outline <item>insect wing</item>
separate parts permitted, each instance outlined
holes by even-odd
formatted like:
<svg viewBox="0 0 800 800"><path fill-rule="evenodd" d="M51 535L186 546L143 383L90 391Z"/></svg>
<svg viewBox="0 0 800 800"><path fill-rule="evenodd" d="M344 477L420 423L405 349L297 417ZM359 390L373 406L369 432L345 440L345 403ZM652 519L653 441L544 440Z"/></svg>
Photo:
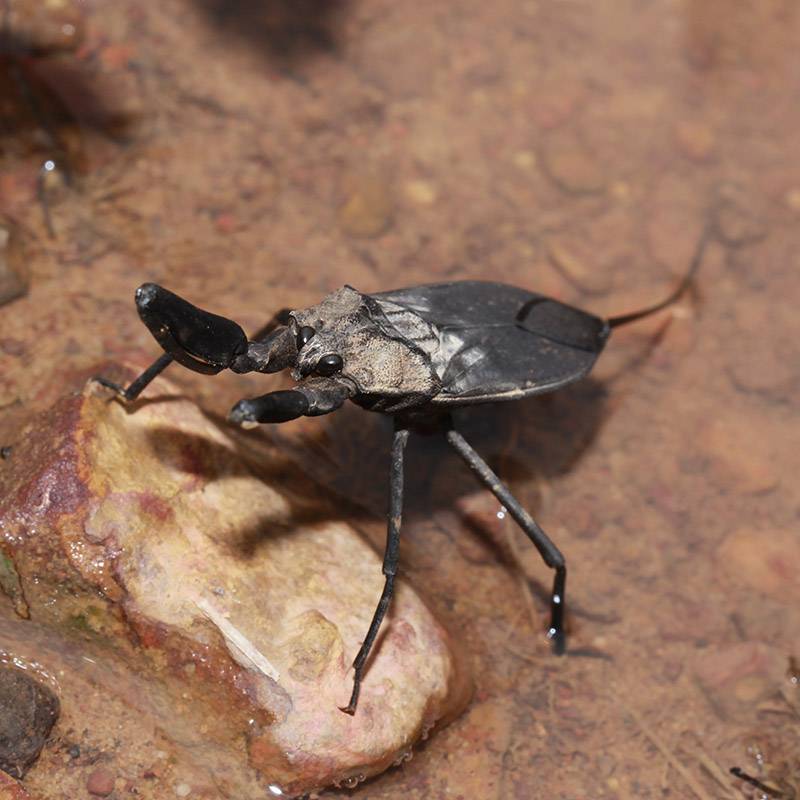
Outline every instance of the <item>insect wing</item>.
<svg viewBox="0 0 800 800"><path fill-rule="evenodd" d="M589 372L608 338L609 326L600 318L546 297L504 284L471 281L421 286L374 295L376 300L392 303L412 311L439 331L439 347L430 355L444 387L436 402L456 404L508 399L548 391L575 381Z"/></svg>

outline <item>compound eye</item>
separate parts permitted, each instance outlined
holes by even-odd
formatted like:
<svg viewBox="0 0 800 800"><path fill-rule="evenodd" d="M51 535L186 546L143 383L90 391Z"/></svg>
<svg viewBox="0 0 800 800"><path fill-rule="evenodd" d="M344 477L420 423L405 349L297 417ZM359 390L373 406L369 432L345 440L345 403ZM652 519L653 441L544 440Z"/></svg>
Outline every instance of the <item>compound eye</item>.
<svg viewBox="0 0 800 800"><path fill-rule="evenodd" d="M322 376L330 376L340 371L343 367L343 359L337 354L327 354L329 355L322 356L317 363L315 372Z"/></svg>
<svg viewBox="0 0 800 800"><path fill-rule="evenodd" d="M299 350L313 338L315 334L314 328L307 326L303 326L298 330L296 342L298 350Z"/></svg>

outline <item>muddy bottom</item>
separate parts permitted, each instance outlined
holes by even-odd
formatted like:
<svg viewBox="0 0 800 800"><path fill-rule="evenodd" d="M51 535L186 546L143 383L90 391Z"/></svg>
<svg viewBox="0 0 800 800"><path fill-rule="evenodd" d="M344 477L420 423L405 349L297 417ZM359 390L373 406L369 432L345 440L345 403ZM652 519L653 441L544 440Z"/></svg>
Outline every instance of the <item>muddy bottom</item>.
<svg viewBox="0 0 800 800"><path fill-rule="evenodd" d="M435 280L492 279L523 286L604 315L624 313L662 298L684 273L704 228L713 233L694 291L671 311L615 333L590 380L545 397L462 412L458 424L564 552L567 562L568 654L554 657L544 636L551 574L509 518L438 438L414 438L409 446L401 579L415 584L467 653L478 691L465 714L418 749L411 761L345 794L352 798L552 798L556 799L793 797L800 792L800 689L789 658L800 655L800 540L798 516L800 162L797 158L800 6L790 0L745 4L706 0L638 2L423 2L229 2L172 0L147 5L124 1L90 5L80 48L25 60L35 105L15 88L0 135L0 208L24 233L26 296L0 307L0 445L13 445L20 421L82 384L92 363L125 358L146 366L159 352L132 305L135 286L153 280L254 330L281 307L306 307L345 282L366 293ZM381 549L391 423L350 406L328 418L308 419L252 434L279 441L301 469L367 511L356 523ZM169 377L213 414L225 414L238 399L278 388L283 378L226 374L210 379L172 366ZM48 800L61 795L34 766L25 782ZM735 765L768 784L772 796L728 774ZM62 155L43 188L41 164L55 148ZM58 115L49 123L35 109L59 97Z"/></svg>

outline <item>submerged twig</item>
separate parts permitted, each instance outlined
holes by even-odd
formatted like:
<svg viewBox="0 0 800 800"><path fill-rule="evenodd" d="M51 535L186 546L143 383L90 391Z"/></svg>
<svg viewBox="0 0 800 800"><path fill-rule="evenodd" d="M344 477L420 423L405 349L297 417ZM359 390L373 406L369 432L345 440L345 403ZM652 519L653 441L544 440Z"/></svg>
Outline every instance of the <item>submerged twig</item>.
<svg viewBox="0 0 800 800"><path fill-rule="evenodd" d="M713 800L695 778L660 738L646 724L636 711L625 705L625 709L644 735L656 748L681 777L700 800Z"/></svg>

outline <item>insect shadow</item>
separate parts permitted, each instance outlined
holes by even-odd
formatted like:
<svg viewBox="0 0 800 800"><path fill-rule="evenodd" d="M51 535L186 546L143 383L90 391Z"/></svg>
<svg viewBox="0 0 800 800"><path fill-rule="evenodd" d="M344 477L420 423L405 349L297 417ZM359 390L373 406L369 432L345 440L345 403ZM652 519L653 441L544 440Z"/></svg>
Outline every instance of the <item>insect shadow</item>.
<svg viewBox="0 0 800 800"><path fill-rule="evenodd" d="M276 66L290 69L305 61L320 55L335 53L338 49L337 31L342 16L349 4L348 0L258 0L196 0L197 6L208 15L221 34L229 33L243 39L264 55Z"/></svg>
<svg viewBox="0 0 800 800"><path fill-rule="evenodd" d="M557 392L520 400L512 406L500 404L469 407L459 412L457 424L503 481L512 485L534 517L541 512L542 501L541 486L573 471L592 445L607 419L607 385L590 377ZM517 554L507 538L499 535L487 518L471 514L457 501L484 492L469 479L465 465L455 456L442 435L412 437L408 446L406 481L407 503L403 514L408 523L408 533L401 546L413 570L415 548L427 546L423 532L415 542L414 527L432 520L464 560L471 563L475 546L464 545L464 537L471 537L481 555L476 564L499 563L510 572L523 575L533 594L546 606L551 592L545 578L532 577L522 572ZM303 471L348 503L348 519L361 528L374 547L380 549L382 534L379 525L372 530L369 524L384 519L390 502L386 482L375 478L389 474L391 460L385 443L391 440L391 422L382 416L360 414L357 408L343 407L335 423L319 420L312 436L303 439L301 445L278 426L272 426L265 432L282 446ZM574 615L609 622L574 604L572 610ZM449 581L440 575L434 580Z"/></svg>
<svg viewBox="0 0 800 800"><path fill-rule="evenodd" d="M458 426L497 469L504 480L521 484L531 484L538 480L550 480L566 473L578 462L597 436L604 420L607 393L604 385L591 378L557 392L518 400L511 408L504 404L472 406L458 413ZM391 423L383 417L359 414L357 408L344 407L334 424L319 424L313 440L306 440L303 450L294 449L294 456L305 471L340 495L377 516L385 515L389 490L374 476L388 474L391 461L385 444L391 436ZM409 518L452 507L453 500L480 491L456 470L466 469L440 435L414 437L409 444L409 467L406 483L408 496L414 498L404 513ZM289 443L280 429L272 428L270 433L284 443Z"/></svg>
<svg viewBox="0 0 800 800"><path fill-rule="evenodd" d="M209 483L232 477L253 477L272 487L278 487L281 497L288 505L288 514L284 507L272 514L262 514L229 536L227 544L232 555L244 559L252 559L263 544L288 535L300 527L323 524L332 520L342 519L353 520L366 519L368 512L333 492L321 491L317 482L298 472L296 461L252 436L242 436L221 417L203 411L206 419L228 437L234 437L234 448L228 447L202 435L181 431L167 425L154 427L147 432L147 442L154 455L165 467ZM136 403L129 413L144 405L183 400L179 394L149 398Z"/></svg>

